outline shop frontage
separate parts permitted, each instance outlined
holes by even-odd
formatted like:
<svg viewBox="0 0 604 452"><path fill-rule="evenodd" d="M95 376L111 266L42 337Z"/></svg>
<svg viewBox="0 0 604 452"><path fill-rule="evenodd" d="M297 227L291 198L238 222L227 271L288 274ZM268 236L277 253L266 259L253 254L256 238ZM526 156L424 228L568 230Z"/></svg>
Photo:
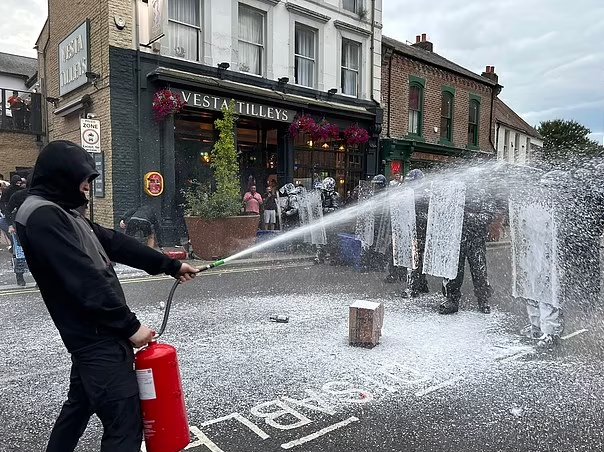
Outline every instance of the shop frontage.
<svg viewBox="0 0 604 452"><path fill-rule="evenodd" d="M388 179L392 178L394 173L407 174L410 170L418 168L425 172L435 171L445 166L449 165L464 155L464 151L456 148L431 144L419 141L394 139L383 139L381 142L381 149L382 161L384 165L382 169Z"/></svg>
<svg viewBox="0 0 604 452"><path fill-rule="evenodd" d="M182 236L184 191L193 182L212 186L211 152L218 135L214 122L221 117L221 110L232 103L238 116L235 134L240 170L240 183L242 194L253 183L262 194L274 183L279 187L291 182L311 189L315 182L329 176L336 180L338 192L344 199L360 181L376 174L379 165L377 142L381 117L378 107L372 102L331 95L237 73L228 73L222 69L202 66L160 57L142 56L140 66L145 78L141 81L140 100L133 99L141 110L133 111L133 104L123 97L112 97L112 111L123 116L128 108L141 122L138 144L137 173L138 178L151 171L160 171L165 181L165 192L155 199L146 199L138 184L130 184L142 203L152 203L160 213L166 234ZM161 121L154 120L152 106L155 93L166 89L181 97L185 104L180 112ZM311 119L317 128L311 131L296 127L302 118ZM118 200L114 191L114 205L127 205L133 202L128 199ZM124 60L129 51L114 49ZM125 152L119 144L115 143L116 152Z"/></svg>

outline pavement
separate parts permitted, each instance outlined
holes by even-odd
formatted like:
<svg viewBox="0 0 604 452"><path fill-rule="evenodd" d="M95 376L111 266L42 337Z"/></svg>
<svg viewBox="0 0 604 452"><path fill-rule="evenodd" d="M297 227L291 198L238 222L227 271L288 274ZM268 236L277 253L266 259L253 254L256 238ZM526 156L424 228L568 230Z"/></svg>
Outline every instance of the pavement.
<svg viewBox="0 0 604 452"><path fill-rule="evenodd" d="M178 289L164 340L177 347L193 443L186 449L195 452L267 452L290 450L305 452L427 451L436 452L601 451L604 447L602 401L604 397L604 377L601 371L602 331L590 327L601 321L597 311L568 309L566 339L558 351L543 351L517 333L527 320L520 307L508 296L509 261L506 246L489 248L489 270L495 291L492 315L478 313L469 283L462 288L465 295L460 313L444 317L437 313L439 280L430 279L431 293L413 301L400 298L401 286L383 284L383 273L358 273L349 268L312 265L306 260L275 262L275 256L238 267L228 265L205 273L198 279ZM0 290L0 309L4 319L0 345L3 355L0 366L0 452L41 451L65 395L70 361L36 290ZM358 299L370 299L385 303L385 321L381 343L372 350L348 346L348 306ZM170 279L161 277L128 277L122 282L129 304L141 320L150 325L159 325L163 314L159 306L171 287ZM93 418L76 451L99 451L100 423ZM279 324L268 321L272 314L288 315L290 323Z"/></svg>

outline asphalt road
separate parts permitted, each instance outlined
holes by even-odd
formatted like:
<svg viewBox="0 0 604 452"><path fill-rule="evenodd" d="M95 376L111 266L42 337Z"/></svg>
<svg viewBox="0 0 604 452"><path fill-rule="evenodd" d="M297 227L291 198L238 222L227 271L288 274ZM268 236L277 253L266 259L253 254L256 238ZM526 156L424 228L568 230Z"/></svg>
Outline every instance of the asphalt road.
<svg viewBox="0 0 604 452"><path fill-rule="evenodd" d="M601 324L599 314L589 311L570 313L566 334L580 333L566 340L559 352L542 352L517 333L526 321L505 293L504 261L491 252L492 274L498 273L493 315L478 314L470 297L457 315L441 316L434 310L441 298L436 292L416 300L402 300L395 286L383 284L379 273L362 274L338 267L314 266L303 263L256 268L225 268L179 288L164 340L178 348L193 440L189 450L197 452L340 451L601 451L604 447L602 403L604 399L604 377L601 368L600 330L591 326ZM70 361L36 291L0 291L3 332L0 336L0 451L41 451L66 393ZM347 345L348 306L357 299L372 299L385 303L385 322L381 344L370 350ZM162 278L137 278L126 281L124 287L129 303L141 320L155 327L162 321L159 303L167 295L171 282ZM93 418L77 451L98 451L100 423ZM268 321L271 314L289 315L290 323L279 324Z"/></svg>

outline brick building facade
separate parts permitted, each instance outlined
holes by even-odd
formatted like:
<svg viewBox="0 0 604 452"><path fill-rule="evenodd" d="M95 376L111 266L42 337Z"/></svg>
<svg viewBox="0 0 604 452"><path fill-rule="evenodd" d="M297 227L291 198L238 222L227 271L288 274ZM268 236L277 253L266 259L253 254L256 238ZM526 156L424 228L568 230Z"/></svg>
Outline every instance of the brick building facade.
<svg viewBox="0 0 604 452"><path fill-rule="evenodd" d="M93 117L100 121L104 195L93 199L92 217L102 225L115 226L126 209L149 203L161 215L165 236L175 237L183 213L178 210L182 189L193 179L205 181L211 176L207 159L217 135L214 125L224 101L233 99L240 110L237 137L243 188L251 176L262 190L270 179L281 185L293 181L309 185L317 178L335 176L342 191L350 190L357 180L376 173L378 165L378 140L381 118L379 103L381 83L381 0L356 2L354 8L337 0L301 0L282 2L271 0L200 0L188 3L196 8L167 7L171 1L181 5L181 0L152 1L82 0L74 8L68 0L49 0L49 18L38 41L41 84L46 97L48 140L65 139L80 142L80 118ZM289 127L295 117L304 115L339 126L340 130L357 126L368 130L372 138L364 147L343 145L344 133L338 139L317 141L289 134ZM188 101L182 113L159 122L154 119L152 105L156 92L168 88ZM159 197L152 197L143 190L144 175L155 170L163 174L166 189ZM87 60L67 74L69 89L61 86L61 66L85 56ZM62 57L57 50L79 30L86 30L82 46L78 36ZM159 34L152 24L164 24Z"/></svg>
<svg viewBox="0 0 604 452"><path fill-rule="evenodd" d="M407 172L413 168L428 168L436 164L449 162L458 157L467 157L479 155L490 156L494 154L494 131L493 102L501 89L494 71L491 67L480 76L444 58L433 51L433 44L423 35L417 37L414 45L408 45L383 36L382 45L382 106L384 110L384 126L382 130L382 156L383 170L389 175L393 172Z"/></svg>

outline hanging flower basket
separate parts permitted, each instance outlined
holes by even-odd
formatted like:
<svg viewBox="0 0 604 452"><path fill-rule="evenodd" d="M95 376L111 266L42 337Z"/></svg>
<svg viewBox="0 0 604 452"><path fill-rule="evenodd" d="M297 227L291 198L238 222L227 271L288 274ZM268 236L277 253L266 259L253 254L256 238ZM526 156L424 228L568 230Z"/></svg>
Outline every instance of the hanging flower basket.
<svg viewBox="0 0 604 452"><path fill-rule="evenodd" d="M340 135L340 130L338 126L330 123L324 120L319 124L317 126L317 130L313 140L318 141L324 141L335 140L339 139Z"/></svg>
<svg viewBox="0 0 604 452"><path fill-rule="evenodd" d="M174 93L169 89L165 89L156 92L153 100L152 107L157 121L162 122L167 117L173 114L179 113L186 105L186 103L179 94Z"/></svg>
<svg viewBox="0 0 604 452"><path fill-rule="evenodd" d="M312 137L316 134L318 129L318 125L310 115L303 115L296 118L292 123L289 128L289 132L292 137L297 137L300 133L309 135Z"/></svg>
<svg viewBox="0 0 604 452"><path fill-rule="evenodd" d="M352 146L366 144L369 140L369 134L367 130L358 126L358 124L354 124L349 127L344 131L344 135L347 145Z"/></svg>
<svg viewBox="0 0 604 452"><path fill-rule="evenodd" d="M303 115L296 118L292 124L290 125L289 132L292 137L296 137L300 134L307 134L312 141L326 141L339 139L340 133L339 127L324 120L318 123L309 115Z"/></svg>

